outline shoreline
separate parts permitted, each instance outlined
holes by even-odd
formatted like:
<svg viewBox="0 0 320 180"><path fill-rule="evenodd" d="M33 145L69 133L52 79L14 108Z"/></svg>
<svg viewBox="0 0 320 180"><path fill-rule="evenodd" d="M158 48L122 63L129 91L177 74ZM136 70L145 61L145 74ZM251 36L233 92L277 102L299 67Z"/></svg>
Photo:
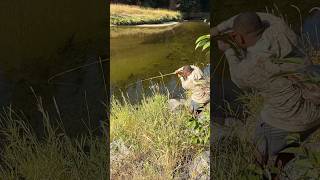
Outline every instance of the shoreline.
<svg viewBox="0 0 320 180"><path fill-rule="evenodd" d="M182 22L184 21L169 21L171 22L167 22L156 24L146 24L130 25L118 25L110 24L110 27L167 27L177 25L181 23Z"/></svg>
<svg viewBox="0 0 320 180"><path fill-rule="evenodd" d="M181 24L181 23L188 22L204 22L204 20L200 19L191 19L193 20L189 20L173 21L167 22L156 24L146 24L130 25L118 25L110 24L110 27L146 27L150 28L163 27L168 27Z"/></svg>

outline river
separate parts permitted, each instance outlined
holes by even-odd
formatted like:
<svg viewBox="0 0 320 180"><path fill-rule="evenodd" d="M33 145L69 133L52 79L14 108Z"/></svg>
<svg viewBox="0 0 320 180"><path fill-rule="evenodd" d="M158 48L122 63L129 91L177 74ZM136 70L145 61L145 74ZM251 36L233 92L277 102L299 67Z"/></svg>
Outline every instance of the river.
<svg viewBox="0 0 320 180"><path fill-rule="evenodd" d="M172 96L177 96L181 94L181 88L178 82L178 78L174 75L154 80L151 82L148 81L141 83L143 79L169 73L185 65L191 64L195 64L203 69L209 62L209 55L199 50L195 50L195 41L200 36L209 33L209 26L205 23L201 21L193 21L189 22L184 22L165 27L139 27L133 26L111 27L110 48L110 82L112 94L118 97L122 91L132 100L138 100L143 95L149 94L154 88L156 83L161 84L159 90L168 89Z"/></svg>

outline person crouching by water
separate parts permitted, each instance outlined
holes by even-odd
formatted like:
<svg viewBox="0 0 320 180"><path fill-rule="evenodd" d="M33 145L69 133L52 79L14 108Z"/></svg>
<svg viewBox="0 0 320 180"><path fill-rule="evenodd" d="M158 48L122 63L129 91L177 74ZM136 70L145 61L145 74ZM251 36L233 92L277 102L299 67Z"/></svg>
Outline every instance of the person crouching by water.
<svg viewBox="0 0 320 180"><path fill-rule="evenodd" d="M187 65L182 67L175 71L175 75L176 73L180 79L182 86L187 92L187 96L189 96L189 112L193 114L193 116L198 117L198 116L202 111L205 106L210 102L210 83L209 81L205 79L203 72L197 66L191 65Z"/></svg>

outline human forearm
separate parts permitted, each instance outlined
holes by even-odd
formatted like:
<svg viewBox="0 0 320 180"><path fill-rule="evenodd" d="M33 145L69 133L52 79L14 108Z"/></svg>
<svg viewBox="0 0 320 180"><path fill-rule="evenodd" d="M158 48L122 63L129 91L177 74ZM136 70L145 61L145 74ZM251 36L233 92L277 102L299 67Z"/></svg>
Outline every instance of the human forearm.
<svg viewBox="0 0 320 180"><path fill-rule="evenodd" d="M237 57L235 52L234 50L230 48L225 51L225 55L228 62L231 79L238 87L242 89L246 89L247 87L246 78L244 74L247 74L245 73L246 69L242 66L245 66L241 63L245 60Z"/></svg>
<svg viewBox="0 0 320 180"><path fill-rule="evenodd" d="M225 51L224 53L228 62L229 66L230 67L234 68L238 66L241 61L239 57L237 57L237 56L234 49L230 48L226 50Z"/></svg>
<svg viewBox="0 0 320 180"><path fill-rule="evenodd" d="M272 24L282 22L282 19L281 18L269 13L259 12L257 12L258 16L260 17L261 21L266 21L270 24Z"/></svg>
<svg viewBox="0 0 320 180"><path fill-rule="evenodd" d="M176 70L175 71L176 75L179 71L180 73L183 69L183 67L180 68Z"/></svg>

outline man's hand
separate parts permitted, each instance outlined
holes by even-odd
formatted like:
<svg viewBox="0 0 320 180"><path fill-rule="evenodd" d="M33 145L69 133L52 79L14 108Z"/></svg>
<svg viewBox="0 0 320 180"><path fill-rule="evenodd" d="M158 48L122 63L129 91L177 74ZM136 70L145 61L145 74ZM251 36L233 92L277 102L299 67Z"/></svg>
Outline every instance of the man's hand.
<svg viewBox="0 0 320 180"><path fill-rule="evenodd" d="M218 48L222 51L224 52L225 51L230 48L231 48L230 44L224 42L220 40L218 40L217 44L218 42Z"/></svg>
<svg viewBox="0 0 320 180"><path fill-rule="evenodd" d="M181 77L183 77L183 72L180 70L176 70L174 73L180 78Z"/></svg>
<svg viewBox="0 0 320 180"><path fill-rule="evenodd" d="M214 28L210 29L210 34L211 36L215 36L219 35L220 32L219 31L217 27L212 27Z"/></svg>
<svg viewBox="0 0 320 180"><path fill-rule="evenodd" d="M177 69L174 73L178 75L182 73L182 71L178 69L178 71Z"/></svg>

